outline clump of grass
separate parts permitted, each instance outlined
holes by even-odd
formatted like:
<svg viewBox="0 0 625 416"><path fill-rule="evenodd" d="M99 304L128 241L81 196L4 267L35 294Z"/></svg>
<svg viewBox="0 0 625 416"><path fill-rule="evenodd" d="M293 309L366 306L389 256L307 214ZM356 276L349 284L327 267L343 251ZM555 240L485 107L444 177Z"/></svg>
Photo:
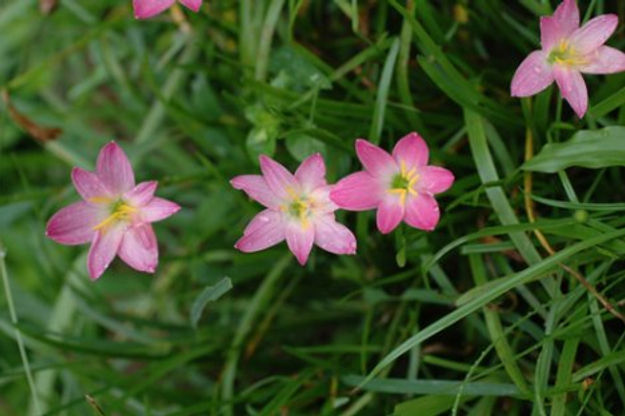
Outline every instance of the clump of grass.
<svg viewBox="0 0 625 416"><path fill-rule="evenodd" d="M625 295L621 260L625 253L623 161L625 157L624 75L588 79L592 105L585 119L577 119L553 87L531 99L513 100L508 94L510 78L523 57L538 44L538 16L552 12L548 1L528 0L518 2L484 1L211 0L196 15L185 11L183 21L167 13L148 21L133 20L129 1L60 1L53 13L43 16L34 0L14 0L0 4L0 88L11 98L0 106L0 271L3 281L0 316L0 415L103 415L376 415L497 414L526 415L622 414L625 410L623 323L618 318ZM357 256L340 258L318 250L302 269L282 246L246 256L231 247L258 207L228 185L232 176L257 170L257 155L268 153L292 169L313 151L323 153L331 182L359 168L352 141L363 136L388 149L403 135L416 129L429 143L434 161L453 171L458 181L441 199L442 221L433 233L402 227L387 237L376 232L372 213L339 214L359 237ZM61 247L44 238L45 222L55 210L77 198L69 182L70 166L89 168L100 146L115 138L129 153L139 178L158 178L162 196L177 200L185 209L157 229L162 261L154 277L134 272L117 261L95 285L85 276L85 247ZM16 111L37 126L60 129L59 138L34 138L17 124ZM586 19L602 12L624 13L621 3L598 0L580 5ZM616 48L625 46L620 31L609 43Z"/></svg>

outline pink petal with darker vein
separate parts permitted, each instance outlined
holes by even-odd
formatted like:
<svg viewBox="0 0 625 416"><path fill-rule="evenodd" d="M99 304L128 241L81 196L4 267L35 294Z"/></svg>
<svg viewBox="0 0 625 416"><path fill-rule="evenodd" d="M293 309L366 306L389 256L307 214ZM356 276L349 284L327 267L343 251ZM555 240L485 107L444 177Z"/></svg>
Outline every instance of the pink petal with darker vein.
<svg viewBox="0 0 625 416"><path fill-rule="evenodd" d="M97 174L100 180L108 189L112 194L120 195L132 189L135 185L134 173L131 165L124 151L114 142L110 142L102 148L98 156L97 163Z"/></svg>
<svg viewBox="0 0 625 416"><path fill-rule="evenodd" d="M580 14L575 0L564 0L557 8L553 16L542 17L540 21L541 37L541 45L544 50L549 50L561 40L569 36L579 27L580 21Z"/></svg>
<svg viewBox="0 0 625 416"><path fill-rule="evenodd" d="M158 262L158 247L156 237L150 224L141 224L141 225L130 227L124 234L118 252L118 254L123 261L131 267L139 271L151 273L155 272Z"/></svg>
<svg viewBox="0 0 625 416"><path fill-rule="evenodd" d="M402 204L400 195L396 194L387 194L382 200L378 207L376 218L377 227L381 233L388 234L396 228L403 219L405 210Z"/></svg>
<svg viewBox="0 0 625 416"><path fill-rule="evenodd" d="M588 95L586 85L580 72L557 66L554 69L554 73L556 81L560 89L562 95L571 106L580 119L583 117L587 110L588 104Z"/></svg>
<svg viewBox="0 0 625 416"><path fill-rule="evenodd" d="M277 244L284 240L285 236L285 226L281 214L275 211L265 210L255 216L245 230L244 235L236 242L235 247L243 252L256 252L268 248Z"/></svg>
<svg viewBox="0 0 625 416"><path fill-rule="evenodd" d="M91 246L88 254L87 265L90 277L94 280L99 278L109 266L115 257L122 241L127 225L123 223L117 223L109 227L106 227L96 232L93 238Z"/></svg>
<svg viewBox="0 0 625 416"><path fill-rule="evenodd" d="M268 187L267 183L263 177L259 175L241 175L232 179L230 182L233 187L238 190L242 190L251 198L269 208L276 208L281 203L276 194Z"/></svg>
<svg viewBox="0 0 625 416"><path fill-rule="evenodd" d="M417 188L432 194L436 194L444 192L452 186L455 178L452 172L444 168L436 166L424 166L419 171L419 178L417 184Z"/></svg>
<svg viewBox="0 0 625 416"><path fill-rule="evenodd" d="M576 69L584 73L599 74L610 74L625 71L625 54L619 50L608 46L602 46L589 54L586 58L588 63L580 66Z"/></svg>
<svg viewBox="0 0 625 416"><path fill-rule="evenodd" d="M348 228L336 221L333 214L329 214L317 219L315 223L315 244L327 251L336 254L355 254L357 245L355 236Z"/></svg>
<svg viewBox="0 0 625 416"><path fill-rule="evenodd" d="M264 178L268 186L277 197L281 199L285 199L291 197L292 193L298 189L299 185L295 178L284 166L265 155L261 155L259 156L261 170Z"/></svg>
<svg viewBox="0 0 625 416"><path fill-rule="evenodd" d="M285 237L290 251L294 254L300 265L305 265L307 261L315 239L315 228L310 224L303 227L301 223L293 221L288 223L285 228Z"/></svg>
<svg viewBox="0 0 625 416"><path fill-rule="evenodd" d="M614 32L618 24L618 19L617 15L611 14L605 14L593 18L580 28L575 31L569 38L570 46L576 53L583 54L590 53L603 45Z"/></svg>
<svg viewBox="0 0 625 416"><path fill-rule="evenodd" d="M381 187L376 180L367 171L361 171L349 175L338 182L332 189L330 193L330 197L335 204L342 208L357 211L369 210L377 207L382 197L382 192Z"/></svg>
<svg viewBox="0 0 625 416"><path fill-rule="evenodd" d="M133 0L133 6L135 18L140 19L144 19L152 17L162 12L174 4L175 0Z"/></svg>
<svg viewBox="0 0 625 416"><path fill-rule="evenodd" d="M358 157L365 168L373 177L386 178L399 171L399 169L394 159L386 151L375 145L363 139L357 139L355 145Z"/></svg>
<svg viewBox="0 0 625 416"><path fill-rule="evenodd" d="M158 197L154 197L144 206L140 210L141 215L141 219L146 222L154 222L162 220L174 214L180 210L180 206L174 202Z"/></svg>
<svg viewBox="0 0 625 416"><path fill-rule="evenodd" d="M63 208L54 214L48 222L46 229L46 235L53 240L59 243L69 245L74 245L83 244L91 241L95 233L93 228L104 220L107 216L107 211L99 206L81 201L72 204Z"/></svg>
<svg viewBox="0 0 625 416"><path fill-rule="evenodd" d="M409 225L416 228L428 231L432 231L436 226L440 217L440 213L438 205L435 199L431 196L427 194L419 194L419 195L409 197L406 206L406 211L404 221Z"/></svg>
<svg viewBox="0 0 625 416"><path fill-rule="evenodd" d="M419 134L415 132L413 132L400 139L395 146L392 153L393 157L398 164L404 163L405 167L409 170L418 167L426 165L429 158L429 150L427 144Z"/></svg>
<svg viewBox="0 0 625 416"><path fill-rule="evenodd" d="M71 175L72 181L77 191L84 200L88 201L93 198L109 198L111 195L106 187L95 173L76 167L72 169Z"/></svg>
<svg viewBox="0 0 625 416"><path fill-rule="evenodd" d="M323 158L320 153L315 153L303 161L295 172L295 177L305 192L310 192L319 187L326 185L326 167Z"/></svg>
<svg viewBox="0 0 625 416"><path fill-rule="evenodd" d="M538 93L547 88L554 80L553 70L547 61L547 53L543 51L534 51L523 61L514 74L511 84L511 95L515 97L527 97Z"/></svg>
<svg viewBox="0 0 625 416"><path fill-rule="evenodd" d="M128 201L132 206L137 207L142 207L149 203L153 199L156 189L158 185L157 181L145 181L147 182L142 182L137 185L131 190L127 192L123 195L124 200Z"/></svg>

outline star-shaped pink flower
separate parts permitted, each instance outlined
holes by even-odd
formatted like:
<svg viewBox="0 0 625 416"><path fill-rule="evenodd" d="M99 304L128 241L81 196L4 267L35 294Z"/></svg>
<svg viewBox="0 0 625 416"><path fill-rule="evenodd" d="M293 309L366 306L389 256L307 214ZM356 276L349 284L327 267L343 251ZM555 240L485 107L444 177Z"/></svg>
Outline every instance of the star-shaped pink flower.
<svg viewBox="0 0 625 416"><path fill-rule="evenodd" d="M67 245L77 245L91 242L87 263L89 274L92 279L98 279L117 255L130 266L139 271L153 273L158 263L158 247L151 223L162 220L177 212L180 208L177 204L153 195L158 185L156 181L142 182L135 186L134 173L129 161L121 148L114 142L110 142L102 148L98 156L96 172L92 172L75 167L72 172L72 180L77 191L83 199L62 209L52 216L46 227L46 235L56 242Z"/></svg>
<svg viewBox="0 0 625 416"><path fill-rule="evenodd" d="M154 16L162 12L172 6L177 0L133 0L133 6L135 18L140 19L146 19ZM202 4L202 0L178 0L178 2L194 12L198 12Z"/></svg>
<svg viewBox="0 0 625 416"><path fill-rule="evenodd" d="M450 171L441 167L427 165L429 157L429 151L426 143L418 134L413 132L399 140L395 146L391 155L379 147L363 139L356 140L356 152L365 170L351 174L338 182L331 192L330 197L340 208L356 211L377 209L376 221L378 229L385 234L395 229L402 220L413 227L428 231L433 230L439 221L440 214L438 205L433 195L446 191L454 183L454 176Z"/></svg>
<svg viewBox="0 0 625 416"><path fill-rule="evenodd" d="M356 239L350 230L335 220L334 212L338 208L329 198L331 186L326 183L326 170L323 158L317 153L304 160L293 175L284 166L264 155L259 156L262 175L241 175L232 179L231 184L236 189L242 190L249 196L267 208L255 216L245 229L242 237L236 242L235 247L243 252L255 252L268 248L286 240L288 247L302 266L306 263L313 245L314 244L329 252L337 254L356 254Z"/></svg>
<svg viewBox="0 0 625 416"><path fill-rule="evenodd" d="M524 97L534 95L547 88L555 80L563 96L580 118L586 113L588 105L588 93L582 73L597 74L607 74L625 71L625 54L618 50L604 44L616 29L618 22L618 15L608 14L597 16L580 27L580 14L575 0L564 0L558 7L552 16L541 17L540 22L542 49L532 52L521 64L514 75L511 85L511 96Z"/></svg>

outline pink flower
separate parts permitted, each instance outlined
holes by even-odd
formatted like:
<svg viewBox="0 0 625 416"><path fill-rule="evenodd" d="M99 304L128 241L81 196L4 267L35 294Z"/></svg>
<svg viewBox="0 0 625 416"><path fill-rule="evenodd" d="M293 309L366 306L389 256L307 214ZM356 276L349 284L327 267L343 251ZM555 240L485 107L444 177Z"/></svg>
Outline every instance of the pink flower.
<svg viewBox="0 0 625 416"><path fill-rule="evenodd" d="M77 245L91 242L87 263L89 274L92 279L99 278L117 254L127 264L137 270L153 273L158 263L158 245L150 223L162 220L177 212L180 208L177 204L154 196L157 185L156 181L142 182L135 186L134 173L129 161L121 148L114 141L101 148L97 161L97 167L95 173L75 167L72 171L72 180L77 191L83 199L62 209L52 216L46 227L46 235L58 243L69 245Z"/></svg>
<svg viewBox="0 0 625 416"><path fill-rule="evenodd" d="M331 191L330 198L341 208L356 211L362 211L377 208L377 227L384 234L392 232L403 219L410 226L429 231L433 230L439 221L440 214L438 205L433 195L446 191L454 183L454 175L448 170L440 167L427 165L429 157L429 151L426 143L418 134L413 132L399 140L393 149L392 156L382 149L363 139L356 140L356 152L365 170L351 174L338 182Z"/></svg>
<svg viewBox="0 0 625 416"><path fill-rule="evenodd" d="M264 155L259 157L262 175L241 175L232 179L231 184L236 189L243 190L247 195L268 208L255 216L245 229L242 237L236 242L235 247L243 252L256 252L273 246L286 239L287 245L301 265L305 264L314 243L326 251L337 254L356 254L356 239L348 228L336 222L334 212L338 208L329 198L331 186L327 185L325 178L326 170L322 156L317 153L307 158L298 168L294 175L279 163Z"/></svg>
<svg viewBox="0 0 625 416"><path fill-rule="evenodd" d="M144 19L152 17L162 12L173 5L177 1L175 0L133 0L133 5L135 18L140 19ZM193 11L198 12L202 4L202 0L178 0L183 5Z"/></svg>
<svg viewBox="0 0 625 416"><path fill-rule="evenodd" d="M585 114L588 106L588 93L581 73L604 74L625 71L625 54L604 44L616 29L619 18L613 14L600 15L587 22L584 26L580 27L579 10L574 0L564 0L558 7L553 16L541 17L540 24L542 49L531 53L521 64L514 75L511 85L511 95L518 97L531 96L545 89L555 80L562 94L580 118Z"/></svg>

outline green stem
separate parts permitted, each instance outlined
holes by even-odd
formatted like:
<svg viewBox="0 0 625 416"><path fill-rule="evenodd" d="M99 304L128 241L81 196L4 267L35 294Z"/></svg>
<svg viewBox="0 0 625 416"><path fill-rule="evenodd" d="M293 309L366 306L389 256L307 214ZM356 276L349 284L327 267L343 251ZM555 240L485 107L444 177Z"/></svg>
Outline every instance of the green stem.
<svg viewBox="0 0 625 416"><path fill-rule="evenodd" d="M194 41L195 37L191 34L187 40L187 46L183 51L177 64L178 68L173 70L165 82L160 98L156 98L146 117L145 117L142 125L135 139L138 144L146 142L153 137L160 126L165 115L165 104L160 100L169 100L179 88L185 79L187 74L187 70L182 68L193 61L199 53L200 49L200 44Z"/></svg>
<svg viewBox="0 0 625 416"><path fill-rule="evenodd" d="M18 322L18 319L12 295L8 274L5 263L6 251L1 241L0 242L0 273L3 283L11 321L15 329L15 337L26 377L32 396L32 403L33 409L38 415L42 413L29 362L23 339L20 331L17 326Z"/></svg>
<svg viewBox="0 0 625 416"><path fill-rule="evenodd" d="M222 391L222 398L225 403L224 413L230 416L234 414L233 406L234 386L239 358L243 345L245 339L251 331L253 322L268 303L275 289L276 284L291 260L290 254L283 256L268 274L256 292L244 314L237 329L227 357L223 372Z"/></svg>
<svg viewBox="0 0 625 416"><path fill-rule="evenodd" d="M266 78L272 38L285 0L271 0L271 2L264 21L261 32L257 56L255 74L255 79L262 81Z"/></svg>

